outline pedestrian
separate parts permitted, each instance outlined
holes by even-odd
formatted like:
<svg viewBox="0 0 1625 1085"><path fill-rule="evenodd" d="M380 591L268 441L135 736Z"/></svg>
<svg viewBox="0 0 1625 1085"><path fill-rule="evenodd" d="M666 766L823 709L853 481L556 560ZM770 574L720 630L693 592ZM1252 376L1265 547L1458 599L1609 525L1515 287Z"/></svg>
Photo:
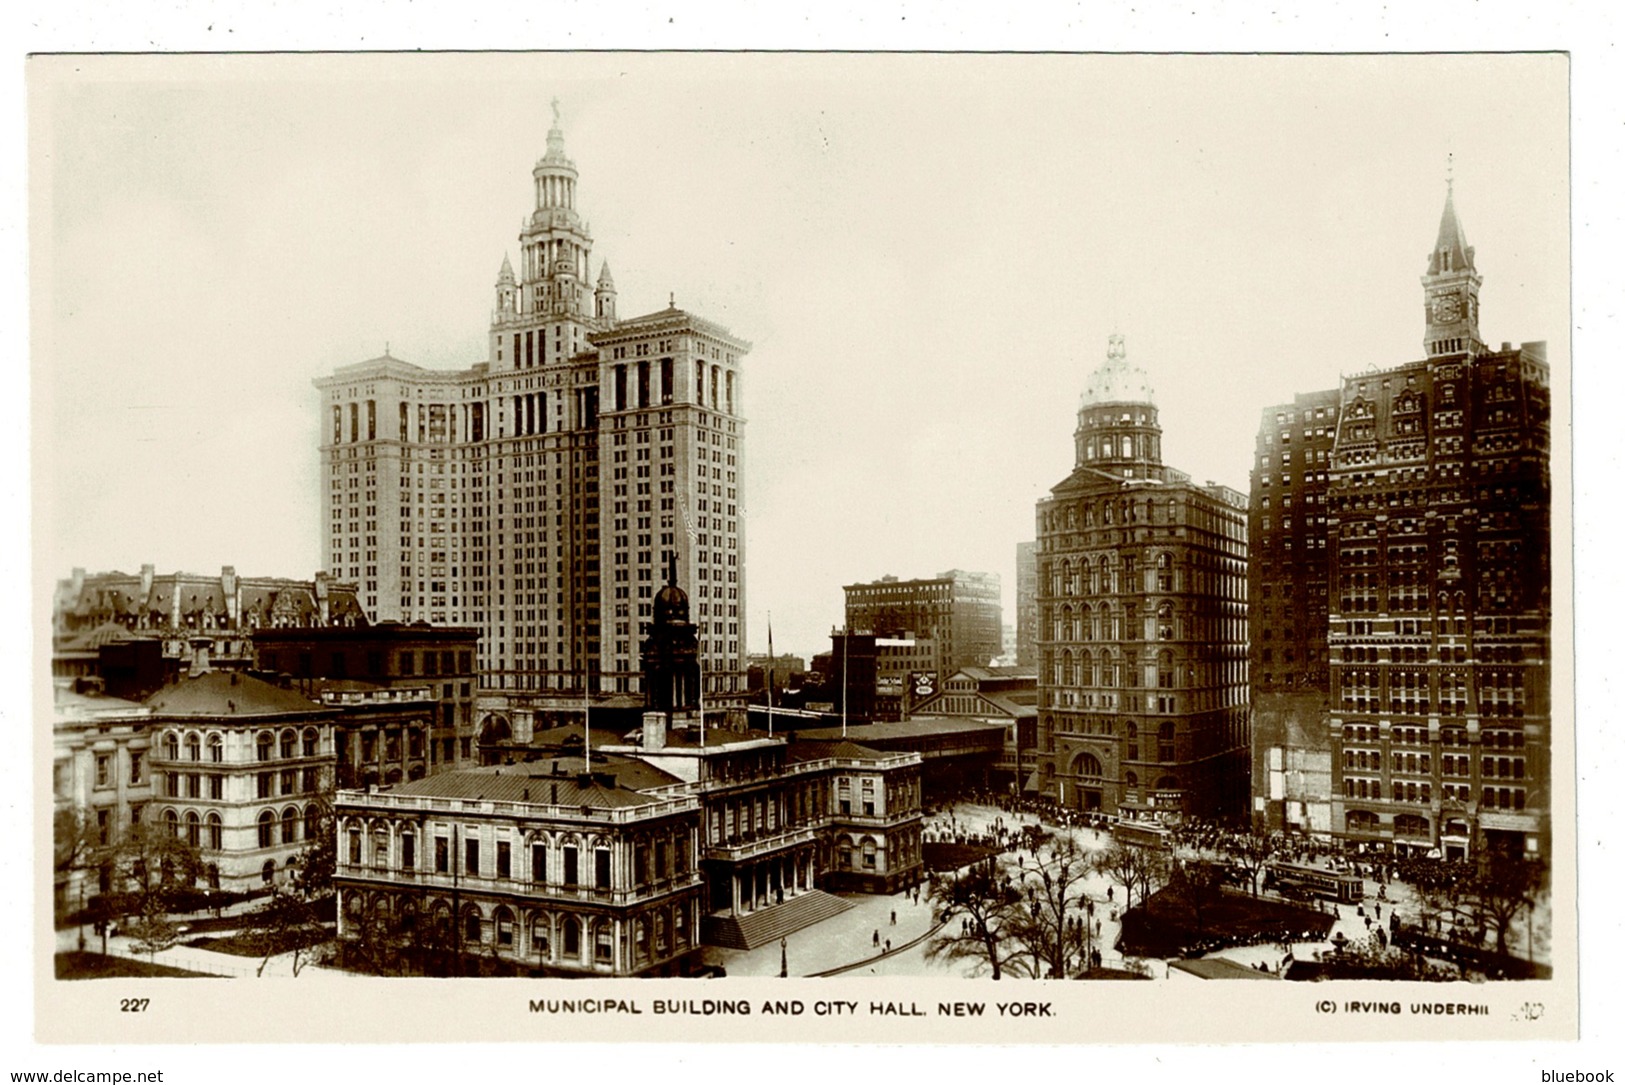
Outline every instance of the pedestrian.
<svg viewBox="0 0 1625 1085"><path fill-rule="evenodd" d="M873 933L873 940L872 944L877 948L880 944L880 934L877 928Z"/></svg>
<svg viewBox="0 0 1625 1085"><path fill-rule="evenodd" d="M1115 887L1108 885L1107 896L1108 901L1113 900L1114 888Z"/></svg>
<svg viewBox="0 0 1625 1085"><path fill-rule="evenodd" d="M890 912L890 925L895 926L896 924L897 915L895 909Z"/></svg>
<svg viewBox="0 0 1625 1085"><path fill-rule="evenodd" d="M891 951L891 945L889 937L884 943L884 949L887 954Z"/></svg>

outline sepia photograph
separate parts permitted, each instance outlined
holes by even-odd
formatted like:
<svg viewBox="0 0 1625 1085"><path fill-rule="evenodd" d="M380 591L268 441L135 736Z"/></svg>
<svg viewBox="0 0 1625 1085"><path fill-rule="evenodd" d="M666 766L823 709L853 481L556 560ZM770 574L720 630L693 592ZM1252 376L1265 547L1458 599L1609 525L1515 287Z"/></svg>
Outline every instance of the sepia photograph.
<svg viewBox="0 0 1625 1085"><path fill-rule="evenodd" d="M535 1039L982 1043L1576 1039L1579 1033L1571 407L1570 56L1545 52L1329 55L592 52L35 55L27 59L33 649L35 1034L43 1043L189 1042L205 1005L242 1006L209 1026L211 1042L390 1042L399 1014L420 1020L416 1041Z"/></svg>

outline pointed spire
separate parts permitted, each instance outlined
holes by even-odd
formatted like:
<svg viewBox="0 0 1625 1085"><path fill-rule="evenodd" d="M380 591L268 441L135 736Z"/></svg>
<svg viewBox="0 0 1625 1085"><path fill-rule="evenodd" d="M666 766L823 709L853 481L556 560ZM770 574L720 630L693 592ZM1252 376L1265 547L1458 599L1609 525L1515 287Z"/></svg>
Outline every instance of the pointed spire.
<svg viewBox="0 0 1625 1085"><path fill-rule="evenodd" d="M1447 164L1447 193L1436 242L1431 253L1428 268L1429 275L1473 269L1473 248L1465 243L1465 235L1453 204L1453 154Z"/></svg>
<svg viewBox="0 0 1625 1085"><path fill-rule="evenodd" d="M613 288L614 282L606 259L601 265L601 271L596 284L601 288Z"/></svg>
<svg viewBox="0 0 1625 1085"><path fill-rule="evenodd" d="M498 284L511 283L515 281L514 273L508 256L505 252L499 273Z"/></svg>

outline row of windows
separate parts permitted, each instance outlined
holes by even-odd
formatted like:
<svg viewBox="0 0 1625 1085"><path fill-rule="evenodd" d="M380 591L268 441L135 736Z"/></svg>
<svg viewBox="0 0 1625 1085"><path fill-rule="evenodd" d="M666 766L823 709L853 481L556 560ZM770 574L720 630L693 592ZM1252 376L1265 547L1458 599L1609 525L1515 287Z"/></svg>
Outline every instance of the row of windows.
<svg viewBox="0 0 1625 1085"><path fill-rule="evenodd" d="M290 728L282 730L279 737L270 731L258 731L255 736L256 758L260 761L270 761L279 750L281 759L289 759L299 756L310 757L318 755L320 736L316 728L306 728L302 733ZM185 761L201 762L205 743L201 734L192 731L184 739ZM164 760L181 761L182 737L174 732L165 732L162 741ZM208 761L212 763L224 763L224 739L219 733L209 735L207 741Z"/></svg>

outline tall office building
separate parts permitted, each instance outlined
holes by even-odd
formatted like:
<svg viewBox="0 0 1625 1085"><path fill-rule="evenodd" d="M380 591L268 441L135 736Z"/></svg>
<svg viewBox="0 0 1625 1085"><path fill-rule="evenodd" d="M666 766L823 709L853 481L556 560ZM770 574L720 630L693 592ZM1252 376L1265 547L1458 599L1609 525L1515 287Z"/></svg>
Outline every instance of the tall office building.
<svg viewBox="0 0 1625 1085"><path fill-rule="evenodd" d="M1306 698L1277 734L1259 726L1254 761L1267 769L1255 783L1254 810L1266 823L1292 826L1294 803L1306 813L1302 828L1321 829L1385 849L1469 856L1490 849L1521 854L1545 853L1550 835L1550 390L1544 342L1488 348L1479 334L1479 274L1449 193L1423 279L1425 314L1422 360L1343 377L1338 389L1308 395L1266 417L1253 479L1255 652L1259 705L1295 690ZM1328 773L1293 778L1294 742L1324 752ZM1310 727L1312 696L1325 700L1323 723ZM1324 629L1316 605L1322 585L1327 595Z"/></svg>
<svg viewBox="0 0 1625 1085"><path fill-rule="evenodd" d="M1016 583L1016 665L1022 667L1035 667L1037 662L1036 641L1038 612L1036 601L1037 579L1037 542L1022 542L1017 544Z"/></svg>
<svg viewBox="0 0 1625 1085"><path fill-rule="evenodd" d="M592 238L577 208L577 168L566 155L556 115L545 153L532 170L533 200L519 238L518 268L504 255L495 285L487 357L462 371L430 371L388 355L341 368L316 383L322 395L323 550L332 571L360 582L367 609L378 619L466 625L480 630L481 718L501 717L521 741L536 714L580 709L584 698L636 693L640 680L639 644L672 557L682 583L693 584L704 692L709 706L742 705L746 686L741 362L750 346L721 327L677 307L623 319L607 263L590 279Z"/></svg>
<svg viewBox="0 0 1625 1085"><path fill-rule="evenodd" d="M1218 484L1200 485L1162 462L1157 409L1146 372L1128 361L1122 336L1112 336L1105 362L1091 374L1077 418L1074 471L1037 504L1039 787L1066 807L1136 817L1240 817L1247 797L1247 710L1246 518L1244 496Z"/></svg>
<svg viewBox="0 0 1625 1085"><path fill-rule="evenodd" d="M954 569L934 577L903 581L890 575L873 582L844 586L846 629L854 633L872 633L885 639L910 633L936 643L936 671L939 682L952 672L970 666L986 666L1003 651L1002 598L998 575Z"/></svg>

